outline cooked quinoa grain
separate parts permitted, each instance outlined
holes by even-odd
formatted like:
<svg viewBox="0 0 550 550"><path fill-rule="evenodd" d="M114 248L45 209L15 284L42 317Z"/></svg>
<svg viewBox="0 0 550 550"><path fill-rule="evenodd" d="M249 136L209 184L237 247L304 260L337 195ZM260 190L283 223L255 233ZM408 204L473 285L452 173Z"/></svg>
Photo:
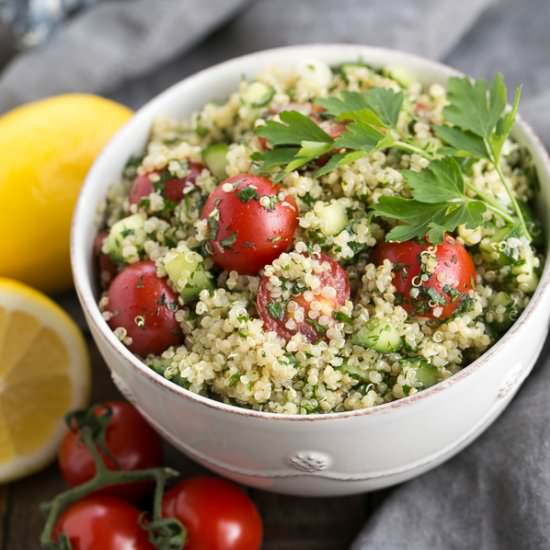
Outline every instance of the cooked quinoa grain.
<svg viewBox="0 0 550 550"><path fill-rule="evenodd" d="M373 214L372 208L390 197L412 198L415 191L406 174L427 171L444 146L434 128L447 123L444 110L449 100L444 86L397 81L389 72L354 63L334 68L316 60L289 72L275 67L247 80L224 103L210 103L186 120L156 120L143 157L129 159L120 181L113 185L98 210L98 223L108 231L101 250L122 271L126 265L144 261L154 262L156 273L179 298L170 312L181 329L183 343L144 357L146 364L173 382L202 395L257 410L291 414L327 413L371 407L409 396L453 375L488 350L519 316L536 287L543 260L538 242L507 228L507 222L493 209L484 209L478 227L462 223L445 233L442 244L414 238L418 271L411 279L411 266L383 252L386 235L399 224L391 218ZM354 126L331 117L316 102L348 91L362 94L374 89L391 90L404 98L395 119L394 138L409 145L367 150L323 173L322 169L335 153L330 147L300 166L285 171L282 164L265 165L266 155L277 145L262 137L271 124L290 120L284 112L292 111L315 122L332 143ZM260 254L253 239L243 242L240 233L231 229L224 217L224 203L231 200L241 211L296 219L290 238L282 231L269 236L272 258L258 271L228 268L219 258L243 255L248 248ZM509 138L503 145L500 167L513 195L528 210L538 184L529 152ZM487 159L472 159L460 165L467 195L472 201L478 193L512 215L514 206L494 165ZM117 319L105 292L99 303L107 323ZM111 324L117 337L132 349L131 329ZM458 283L451 277L456 262L471 275ZM137 329L147 329L147 315L133 316ZM529 228L536 237L538 222L529 216ZM138 182L145 191L137 194Z"/></svg>

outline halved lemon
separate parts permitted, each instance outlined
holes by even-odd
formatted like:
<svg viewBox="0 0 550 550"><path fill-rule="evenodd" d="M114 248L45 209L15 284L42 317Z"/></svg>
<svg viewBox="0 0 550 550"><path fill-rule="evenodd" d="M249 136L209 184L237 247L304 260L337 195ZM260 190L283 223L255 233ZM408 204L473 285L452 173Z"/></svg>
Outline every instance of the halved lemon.
<svg viewBox="0 0 550 550"><path fill-rule="evenodd" d="M47 465L53 458L64 432L64 416L68 411L85 405L89 394L90 379L89 356L85 342L76 324L61 308L45 295L23 284L7 279L0 278L0 483L13 480L34 472Z"/></svg>

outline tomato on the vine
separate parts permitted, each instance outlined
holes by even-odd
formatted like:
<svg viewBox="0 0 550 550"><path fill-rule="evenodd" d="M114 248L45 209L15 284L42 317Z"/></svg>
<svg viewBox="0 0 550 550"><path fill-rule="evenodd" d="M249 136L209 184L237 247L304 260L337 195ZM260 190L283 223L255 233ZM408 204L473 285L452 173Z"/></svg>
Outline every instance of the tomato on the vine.
<svg viewBox="0 0 550 550"><path fill-rule="evenodd" d="M214 261L225 270L234 270L242 274L256 274L261 268L270 263L290 246L298 223L298 210L294 199L284 190L266 178L249 174L241 174L222 181L210 195L202 211L202 217L207 220L209 244Z"/></svg>
<svg viewBox="0 0 550 550"><path fill-rule="evenodd" d="M374 261L380 265L386 258L393 263L393 282L399 302L409 313L428 318L444 320L449 318L461 304L475 284L476 276L475 266L472 258L463 245L450 236L446 236L445 240L439 245L413 240L397 243L381 243L374 251ZM422 262L422 254L435 255L435 265L427 271Z"/></svg>
<svg viewBox="0 0 550 550"><path fill-rule="evenodd" d="M105 442L109 454L99 451L105 463L110 469L125 470L132 470L152 468L160 466L162 461L162 450L160 437L144 419L134 406L124 401L110 401L95 407L94 412L97 417L109 409L111 413L106 429ZM60 469L65 482L70 486L78 486L93 478L96 472L95 464L91 454L79 437L81 433L77 430L66 432L58 453L58 460ZM101 494L106 494L130 500L138 499L151 489L152 484L139 482L113 486L100 490Z"/></svg>
<svg viewBox="0 0 550 550"><path fill-rule="evenodd" d="M125 267L112 282L108 290L108 310L112 315L108 322L113 330L122 326L132 341L128 346L134 353L144 356L150 353L159 354L171 346L176 346L182 343L183 337L179 324L175 317L175 313L177 309L177 297L165 279L157 276L154 261L142 261Z"/></svg>
<svg viewBox="0 0 550 550"><path fill-rule="evenodd" d="M149 542L148 533L141 525L141 512L133 506L122 500L110 496L98 495L87 497L70 506L58 519L54 527L53 536L55 541L59 541L62 533L68 539L72 550L154 550L154 546Z"/></svg>
<svg viewBox="0 0 550 550"><path fill-rule="evenodd" d="M174 517L184 524L187 530L188 540L184 550L257 550L261 547L263 535L263 526L261 518L255 505L243 491L233 483L217 478L202 476L182 481L167 492L163 502L163 517Z"/></svg>

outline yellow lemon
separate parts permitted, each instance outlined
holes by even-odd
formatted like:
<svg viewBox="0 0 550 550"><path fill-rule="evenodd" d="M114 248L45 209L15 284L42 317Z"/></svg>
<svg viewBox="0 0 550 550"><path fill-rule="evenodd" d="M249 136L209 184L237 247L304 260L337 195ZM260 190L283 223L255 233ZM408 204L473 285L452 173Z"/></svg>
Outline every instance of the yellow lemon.
<svg viewBox="0 0 550 550"><path fill-rule="evenodd" d="M0 278L0 483L16 479L40 469L53 459L64 432L64 415L70 410L84 406L88 398L90 383L89 355L83 338L77 326L60 307L43 294L18 282Z"/></svg>
<svg viewBox="0 0 550 550"><path fill-rule="evenodd" d="M72 212L82 183L93 161L112 136L131 116L131 111L118 103L92 95L71 94L54 97L22 106L0 117L0 202L2 214L0 218L0 276L15 278L47 292L61 291L72 286L69 259L69 235Z"/></svg>

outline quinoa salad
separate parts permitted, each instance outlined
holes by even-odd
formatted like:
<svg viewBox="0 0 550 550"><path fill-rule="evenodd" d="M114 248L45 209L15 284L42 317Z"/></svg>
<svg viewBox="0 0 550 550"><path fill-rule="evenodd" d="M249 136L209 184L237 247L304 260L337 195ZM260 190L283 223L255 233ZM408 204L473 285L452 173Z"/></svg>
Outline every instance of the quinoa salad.
<svg viewBox="0 0 550 550"><path fill-rule="evenodd" d="M257 75L246 75L230 97L208 104L185 120L156 120L144 151L129 159L119 181L113 183L98 210L99 231L93 248L101 288L100 309L117 337L155 371L188 390L228 403L263 411L292 414L328 413L371 407L413 395L453 375L481 355L504 334L526 306L537 285L543 262L541 228L531 208L537 192L538 180L529 151L509 137L519 102L519 89L510 103L502 76L488 82L452 76L446 84L421 85L401 67L373 68L359 61L332 67L312 59L289 71L274 66Z"/></svg>

